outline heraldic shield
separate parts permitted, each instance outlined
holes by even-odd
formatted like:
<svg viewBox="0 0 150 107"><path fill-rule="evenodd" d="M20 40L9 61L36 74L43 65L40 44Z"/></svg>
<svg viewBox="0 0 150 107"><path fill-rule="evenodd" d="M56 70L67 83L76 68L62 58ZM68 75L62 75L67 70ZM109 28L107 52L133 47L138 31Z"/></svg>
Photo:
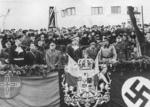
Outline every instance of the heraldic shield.
<svg viewBox="0 0 150 107"><path fill-rule="evenodd" d="M62 83L64 94L64 101L68 106L87 107L97 107L98 105L102 105L103 103L107 103L110 99L110 89L111 81L109 77L110 73L109 72L105 72L105 75L102 70L99 70L98 59L97 57L95 61L92 60L94 59L87 58L79 59L77 64L69 55L69 59L68 64L65 68L65 72L64 75L62 75L63 80ZM104 68L103 68L103 70L108 70Z"/></svg>
<svg viewBox="0 0 150 107"><path fill-rule="evenodd" d="M4 75L0 75L0 98L5 99L13 98L13 97L17 96L21 88L21 81L19 77L20 76L14 76L11 72L11 71L7 73Z"/></svg>

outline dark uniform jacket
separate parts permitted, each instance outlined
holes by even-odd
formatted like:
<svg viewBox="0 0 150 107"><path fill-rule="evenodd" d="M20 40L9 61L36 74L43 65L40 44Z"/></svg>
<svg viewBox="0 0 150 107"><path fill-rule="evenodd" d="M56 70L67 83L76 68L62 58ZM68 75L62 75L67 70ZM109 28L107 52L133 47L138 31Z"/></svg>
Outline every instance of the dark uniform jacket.
<svg viewBox="0 0 150 107"><path fill-rule="evenodd" d="M44 58L42 54L43 53L41 53L37 50L29 50L31 51L27 51L26 57L26 61L27 65L40 64L44 64L45 60L44 62Z"/></svg>
<svg viewBox="0 0 150 107"><path fill-rule="evenodd" d="M16 49L18 47L14 46L13 46L10 51L10 55L9 60L11 64L16 64L14 65L22 66L26 65L26 54L25 50L21 47L22 48L22 52L17 52Z"/></svg>

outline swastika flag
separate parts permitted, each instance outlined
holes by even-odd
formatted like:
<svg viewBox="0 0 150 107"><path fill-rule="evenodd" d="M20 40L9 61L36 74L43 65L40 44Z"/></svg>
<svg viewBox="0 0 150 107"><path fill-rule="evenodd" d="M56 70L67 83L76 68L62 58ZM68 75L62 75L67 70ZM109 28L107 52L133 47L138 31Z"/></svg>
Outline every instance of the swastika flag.
<svg viewBox="0 0 150 107"><path fill-rule="evenodd" d="M112 81L111 92L111 101L119 105L115 107L150 107L150 77L150 73L146 71L134 70L131 71L121 72L120 71L116 72L113 72L111 76Z"/></svg>

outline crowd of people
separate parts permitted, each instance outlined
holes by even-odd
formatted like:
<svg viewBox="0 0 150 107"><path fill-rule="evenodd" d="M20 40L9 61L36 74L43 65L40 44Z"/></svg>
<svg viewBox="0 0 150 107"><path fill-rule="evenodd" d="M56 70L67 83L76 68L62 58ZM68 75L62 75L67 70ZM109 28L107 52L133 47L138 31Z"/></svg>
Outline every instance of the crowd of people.
<svg viewBox="0 0 150 107"><path fill-rule="evenodd" d="M20 29L18 30L14 29L8 30L4 30L0 32L1 38L1 43L2 47L0 55L0 59L2 63L7 64L14 64L20 66L39 64L43 64L47 65L50 70L53 70L57 68L62 67L66 64L68 60L67 55L69 55L76 61L77 61L84 56L83 53L86 53L90 59L91 57L94 61L98 53L99 55L99 60L111 58L117 60L129 60L133 58L137 57L137 41L136 36L134 32L131 28L121 28L123 27L119 25L113 26L99 26L95 25L91 27L88 27L84 25L79 28L75 27L65 28L50 28L49 30L45 29L35 30L31 29L25 30Z"/></svg>

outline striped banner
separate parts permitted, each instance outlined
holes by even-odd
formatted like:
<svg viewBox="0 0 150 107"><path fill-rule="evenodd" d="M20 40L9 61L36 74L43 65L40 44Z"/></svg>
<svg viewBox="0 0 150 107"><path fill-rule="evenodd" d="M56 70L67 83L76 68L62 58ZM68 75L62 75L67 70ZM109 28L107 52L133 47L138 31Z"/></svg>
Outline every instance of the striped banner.
<svg viewBox="0 0 150 107"><path fill-rule="evenodd" d="M52 28L56 27L55 20L55 14L54 7L50 6L52 7L49 7L49 21L48 28Z"/></svg>
<svg viewBox="0 0 150 107"><path fill-rule="evenodd" d="M37 77L20 77L20 80L16 79L15 77L11 77L9 81L8 80L0 79L1 81L0 90L0 107L60 107L60 103L59 86L58 74L57 72L53 72L53 73L48 74L47 78ZM6 94L4 93L5 95L5 96L3 95L1 93L6 91L6 90L3 89L6 88L8 87L10 88L9 93L11 94ZM21 86L15 86L15 83L20 85L21 84ZM6 95L10 95L8 96L7 97ZM21 79L21 82L20 81Z"/></svg>

